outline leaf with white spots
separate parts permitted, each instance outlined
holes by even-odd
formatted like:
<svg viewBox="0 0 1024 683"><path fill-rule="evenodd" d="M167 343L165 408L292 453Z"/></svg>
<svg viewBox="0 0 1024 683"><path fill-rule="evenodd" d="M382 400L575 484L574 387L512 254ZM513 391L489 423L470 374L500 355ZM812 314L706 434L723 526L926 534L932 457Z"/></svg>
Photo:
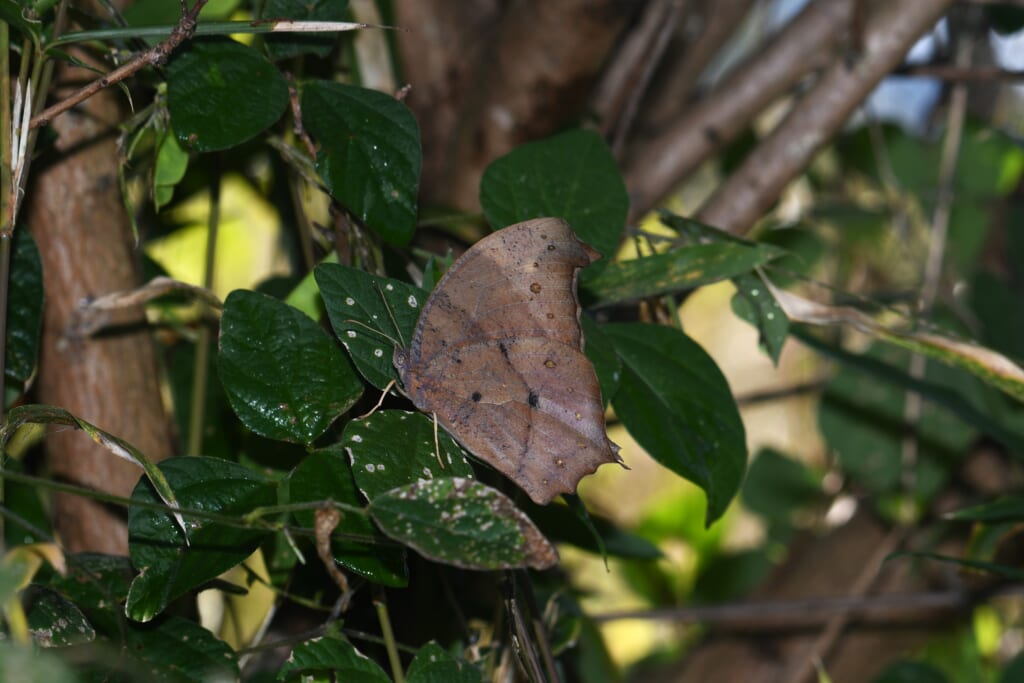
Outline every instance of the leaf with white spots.
<svg viewBox="0 0 1024 683"><path fill-rule="evenodd" d="M295 647L278 673L277 681L319 680L358 681L362 683L390 683L391 679L378 665L360 652L347 640L338 635L330 634L304 642Z"/></svg>
<svg viewBox="0 0 1024 683"><path fill-rule="evenodd" d="M405 551L383 538L366 515L345 511L334 531L331 547L334 558L345 568L379 584L395 587L404 587L409 583L405 561ZM301 503L330 500L356 507L365 505L356 486L343 444L333 444L325 448L309 453L280 484L281 499L290 503ZM303 528L314 528L315 510L303 510L293 514Z"/></svg>
<svg viewBox="0 0 1024 683"><path fill-rule="evenodd" d="M384 533L416 550L428 559L466 569L489 570L529 567L536 569L545 569L557 564L558 556L554 548L524 513L506 496L497 490L470 479L460 478L437 478L410 484L376 496L370 503L370 513Z"/></svg>
<svg viewBox="0 0 1024 683"><path fill-rule="evenodd" d="M267 295L244 290L234 290L225 301L219 340L218 369L221 381L233 410L247 427L258 434L273 439L308 444L323 434L333 421L352 406L362 393L364 387L336 343L310 318L296 309Z"/></svg>
<svg viewBox="0 0 1024 683"><path fill-rule="evenodd" d="M732 306L735 314L759 328L760 343L773 362L777 365L783 344L789 332L789 319L760 275L745 275L732 279L737 291L732 300Z"/></svg>
<svg viewBox="0 0 1024 683"><path fill-rule="evenodd" d="M468 662L464 660L455 658L435 642L430 642L419 649L409 667L406 677L407 683L482 683L481 673Z"/></svg>
<svg viewBox="0 0 1024 683"><path fill-rule="evenodd" d="M353 475L357 486L364 496L371 501L378 495L407 484L442 477L457 477L470 478L474 476L464 450L440 427L436 431L440 454L440 462L435 451L435 426L432 418L420 413L393 410L377 412L363 420L354 420L346 424L342 441L351 459Z"/></svg>
<svg viewBox="0 0 1024 683"><path fill-rule="evenodd" d="M427 293L412 285L399 281L372 275L357 269L336 264L322 264L316 267L314 274L330 320L335 333L347 350L359 372L373 385L382 390L398 376L393 364L395 346L405 346L410 340Z"/></svg>

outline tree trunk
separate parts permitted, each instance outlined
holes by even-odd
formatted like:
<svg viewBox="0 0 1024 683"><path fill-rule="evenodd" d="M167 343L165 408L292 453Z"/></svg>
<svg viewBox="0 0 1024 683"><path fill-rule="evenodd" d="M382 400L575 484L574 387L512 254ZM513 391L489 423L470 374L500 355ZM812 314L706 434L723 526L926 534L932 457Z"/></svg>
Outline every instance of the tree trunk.
<svg viewBox="0 0 1024 683"><path fill-rule="evenodd" d="M39 402L59 406L134 445L154 461L172 454L172 430L161 399L153 339L142 324L115 330L89 338L75 337L70 328L71 317L81 301L140 285L132 232L122 201L118 177L117 125L122 118L118 89L108 89L54 120L52 126L58 136L54 152L34 163L24 219L39 246L44 270L45 304L37 390ZM141 471L93 442L82 432L64 430L48 434L46 446L48 463L54 478L128 497ZM126 512L76 495L54 495L55 528L68 550L127 554ZM95 77L81 69L61 69L59 79ZM136 321L145 322L140 310Z"/></svg>

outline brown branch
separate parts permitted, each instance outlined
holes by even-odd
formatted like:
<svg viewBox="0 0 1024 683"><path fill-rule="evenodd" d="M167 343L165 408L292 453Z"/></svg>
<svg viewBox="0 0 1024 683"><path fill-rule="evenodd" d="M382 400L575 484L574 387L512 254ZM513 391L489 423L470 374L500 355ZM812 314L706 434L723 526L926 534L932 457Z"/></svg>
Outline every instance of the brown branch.
<svg viewBox="0 0 1024 683"><path fill-rule="evenodd" d="M675 0L656 0L646 5L635 27L628 31L623 42L618 48L594 89L591 99L591 108L599 123L601 133L607 140L619 126L622 113L631 97L636 93L638 76L660 55L651 55L652 48L665 28L668 17L679 9Z"/></svg>
<svg viewBox="0 0 1024 683"><path fill-rule="evenodd" d="M693 170L742 132L752 119L768 105L799 82L810 70L823 66L848 24L851 14L851 3L847 0L819 0L811 3L761 50L733 69L708 98L698 103L669 127L648 139L639 141L626 159L625 176L631 199L631 216L633 220L650 210Z"/></svg>
<svg viewBox="0 0 1024 683"><path fill-rule="evenodd" d="M30 125L32 129L49 124L52 119L82 102L109 86L121 82L147 66L157 66L166 62L172 52L182 43L194 35L199 13L208 0L197 0L190 11L186 0L182 0L182 17L167 39L150 49L138 55L125 64L82 87L62 100L44 110L32 118Z"/></svg>
<svg viewBox="0 0 1024 683"><path fill-rule="evenodd" d="M650 103L646 104L638 128L656 131L675 120L692 105L693 95L700 78L714 58L735 33L753 5L753 0L703 0L700 10L691 22L696 24L696 28L684 30L687 39L681 49L677 49L673 59L666 60L661 70L664 74L664 82L657 82L651 93ZM692 31L698 35L688 37Z"/></svg>
<svg viewBox="0 0 1024 683"><path fill-rule="evenodd" d="M865 35L865 50L855 62L848 65L844 59L834 63L809 93L795 105L783 122L750 154L739 169L717 190L698 214L698 220L737 234L746 233L778 198L785 186L807 167L819 150L827 144L876 85L897 66L917 39L931 29L952 4L952 0L891 0L868 18Z"/></svg>
<svg viewBox="0 0 1024 683"><path fill-rule="evenodd" d="M913 77L928 77L950 82L985 81L1011 81L1024 80L1024 70L1015 70L1005 69L995 66L977 66L965 67L943 64L920 64L904 66L895 71L894 75Z"/></svg>
<svg viewBox="0 0 1024 683"><path fill-rule="evenodd" d="M946 590L926 592L860 595L753 601L731 604L615 611L588 615L597 623L628 620L670 622L682 624L699 623L751 632L766 632L783 631L817 626L838 615L843 615L860 620L876 619L890 625L897 621L902 623L937 617L936 613L959 613L998 597L1015 597L1024 595L1024 585L1013 584L990 591L972 592L961 590Z"/></svg>

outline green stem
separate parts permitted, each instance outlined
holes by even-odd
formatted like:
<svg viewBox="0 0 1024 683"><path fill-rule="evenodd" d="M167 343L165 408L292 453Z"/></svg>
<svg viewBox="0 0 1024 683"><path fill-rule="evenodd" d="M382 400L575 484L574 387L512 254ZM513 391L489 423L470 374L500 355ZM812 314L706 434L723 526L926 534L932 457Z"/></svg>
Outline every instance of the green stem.
<svg viewBox="0 0 1024 683"><path fill-rule="evenodd" d="M347 24L337 23L334 27L328 26L316 27L317 22L295 22L293 30L283 31L272 22L258 23L251 21L222 21L218 22L200 22L196 27L195 36L243 34L290 33L329 33L366 28L389 28L387 27L371 27L358 24ZM94 41L106 41L130 38L148 38L167 39L176 26L166 25L141 27L137 26L70 32L48 43L47 48L56 48L75 43Z"/></svg>
<svg viewBox="0 0 1024 683"><path fill-rule="evenodd" d="M212 340L211 328L202 319L206 316L200 315L200 322L193 373L192 398L186 454L197 454L201 453L206 399L209 375L208 371ZM213 178L210 190L210 206L203 281L203 287L212 291L214 276L217 237L219 230L221 180L218 165L216 161L212 166ZM205 314L207 307L200 302L201 312Z"/></svg>
<svg viewBox="0 0 1024 683"><path fill-rule="evenodd" d="M404 674L388 613L384 593L381 589L374 597L373 602L378 618L393 677L394 683L404 683Z"/></svg>
<svg viewBox="0 0 1024 683"><path fill-rule="evenodd" d="M6 22L0 21L0 420L5 415L6 395L5 361L6 353L6 313L8 294L10 253L11 241L10 236L13 225L13 219L9 218L9 199L11 195L12 180L10 171L13 139L11 132L10 67L10 37L9 26ZM5 536L4 520L0 517L0 554L6 549L3 540ZM2 477L5 463L5 454L0 452L0 477ZM4 487L0 485L0 505L4 500Z"/></svg>
<svg viewBox="0 0 1024 683"><path fill-rule="evenodd" d="M2 473L4 480L63 493L67 493L101 502L140 509L151 510L170 513L172 509L162 502L136 500L72 484L65 483L7 470ZM315 530L256 519L243 518L197 509L181 507L174 510L189 518L207 521L231 528L248 529L256 528L271 531L288 529L292 534L313 537ZM315 509L329 505L345 511L366 515L366 511L361 508L327 500L264 508L264 511L280 512L290 507L296 510ZM391 545L378 537L349 533L334 533L332 537L348 540L379 545Z"/></svg>

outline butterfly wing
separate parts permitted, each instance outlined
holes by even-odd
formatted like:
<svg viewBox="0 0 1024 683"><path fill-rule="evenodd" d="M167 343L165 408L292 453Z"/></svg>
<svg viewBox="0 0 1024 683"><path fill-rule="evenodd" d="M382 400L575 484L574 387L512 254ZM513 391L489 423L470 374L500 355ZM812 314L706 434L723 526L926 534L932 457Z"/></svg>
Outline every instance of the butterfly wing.
<svg viewBox="0 0 1024 683"><path fill-rule="evenodd" d="M565 221L546 217L514 225L485 237L455 262L427 300L400 369L407 392L418 409L436 414L438 421L470 451L517 483L536 503L547 503L560 492L574 492L580 479L603 463L618 461L617 447L607 439L599 387L593 366L584 354L576 285L579 270L599 258L599 254L577 238Z"/></svg>

